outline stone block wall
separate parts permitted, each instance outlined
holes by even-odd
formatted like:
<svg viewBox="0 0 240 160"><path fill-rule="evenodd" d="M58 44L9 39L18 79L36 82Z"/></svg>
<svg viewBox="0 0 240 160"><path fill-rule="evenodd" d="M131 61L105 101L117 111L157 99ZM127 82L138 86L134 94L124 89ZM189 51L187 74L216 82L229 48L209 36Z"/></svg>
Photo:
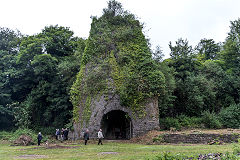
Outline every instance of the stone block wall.
<svg viewBox="0 0 240 160"><path fill-rule="evenodd" d="M177 144L182 143L199 144L206 144L213 141L221 141L225 143L227 143L238 142L238 138L240 138L240 134L185 134L187 135L179 134L166 134L161 136L164 142L169 143L173 143Z"/></svg>
<svg viewBox="0 0 240 160"><path fill-rule="evenodd" d="M111 111L118 110L125 112L130 117L132 126L132 133L131 138L139 136L144 134L152 130L159 129L159 117L158 102L157 98L153 99L149 99L145 105L145 116L140 118L139 118L137 114L132 112L131 108L125 107L120 105L120 99L118 95L116 94L107 94L109 95L104 95L97 99L93 99L91 102L91 106L90 107L91 111L91 115L90 119L88 123L75 123L74 126L74 133L75 139L78 139L83 137L83 133L86 128L88 128L90 135L91 138L95 138L97 137L97 133L100 127L101 127L101 123L103 116ZM79 114L79 119L81 120L82 119L81 114Z"/></svg>

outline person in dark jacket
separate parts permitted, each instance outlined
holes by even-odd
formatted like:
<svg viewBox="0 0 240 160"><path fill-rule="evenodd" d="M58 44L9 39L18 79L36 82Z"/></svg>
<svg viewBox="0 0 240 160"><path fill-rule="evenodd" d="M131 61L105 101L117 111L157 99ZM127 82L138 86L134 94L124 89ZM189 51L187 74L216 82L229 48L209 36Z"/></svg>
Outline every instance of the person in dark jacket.
<svg viewBox="0 0 240 160"><path fill-rule="evenodd" d="M68 128L66 128L65 130L64 128L63 134L64 140L68 140L68 131L69 133Z"/></svg>
<svg viewBox="0 0 240 160"><path fill-rule="evenodd" d="M87 145L87 141L89 140L89 130L87 128L85 132L84 131L84 136L83 136L85 141L85 145Z"/></svg>
<svg viewBox="0 0 240 160"><path fill-rule="evenodd" d="M65 139L66 140L68 140L68 136L69 130L70 129L66 128L64 133Z"/></svg>
<svg viewBox="0 0 240 160"><path fill-rule="evenodd" d="M40 145L42 138L41 132L40 131L37 138L38 140L38 147Z"/></svg>

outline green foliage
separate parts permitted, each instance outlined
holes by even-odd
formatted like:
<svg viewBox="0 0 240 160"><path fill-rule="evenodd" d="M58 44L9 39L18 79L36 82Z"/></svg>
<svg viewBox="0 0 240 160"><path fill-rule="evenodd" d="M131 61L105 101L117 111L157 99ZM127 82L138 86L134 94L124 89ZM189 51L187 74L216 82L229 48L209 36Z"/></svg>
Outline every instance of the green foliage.
<svg viewBox="0 0 240 160"><path fill-rule="evenodd" d="M136 20L135 16L123 10L121 4L115 1L109 1L108 8L104 9L103 15L99 18L93 17L91 27L89 38L87 40L85 49L82 58L81 67L76 80L71 89L71 100L74 107L74 121L78 119L75 116L79 116L79 112L83 113L83 117L90 117L84 114L87 114L91 112L86 112L87 105L90 103L86 100L89 96L94 97L99 94L103 94L107 92L112 91L120 95L120 101L122 105L130 108L139 115L144 116L143 108L145 100L148 98L158 97L164 94L166 88L164 74L158 69L158 65L152 58L151 52L148 45L148 42L142 32L142 26L138 20ZM80 106L80 111L76 108Z"/></svg>
<svg viewBox="0 0 240 160"><path fill-rule="evenodd" d="M54 26L50 25L52 26L48 26L43 29L41 34L38 36L43 38L44 53L45 52L54 56L59 56L61 57L68 56L74 53L74 51L77 45L77 38L75 37L73 37L73 31L70 31L69 28L56 25Z"/></svg>
<svg viewBox="0 0 240 160"><path fill-rule="evenodd" d="M185 115L181 115L176 117L178 120L181 126L181 128L199 128L199 127L201 123L201 118L197 117L189 117Z"/></svg>
<svg viewBox="0 0 240 160"><path fill-rule="evenodd" d="M233 103L234 103L234 99L232 95L231 94L233 93L232 89L229 84L234 82L234 80L225 72L221 66L222 61L216 61L208 60L203 63L203 67L201 72L212 84L211 90L215 92L215 98L211 98L213 99L210 101L209 100L208 106L212 106L211 105L213 106L211 107L213 111L218 112L220 111L222 107L228 106Z"/></svg>
<svg viewBox="0 0 240 160"><path fill-rule="evenodd" d="M12 132L8 133L12 136L8 139L12 142L16 140L22 135L26 135L32 138L34 144L37 144L37 138L38 132L36 132L33 130L26 128L20 128L15 131L16 132L10 133ZM42 142L43 142L47 141L50 137L44 134L50 131L46 131L49 129L47 128L46 127L44 132L41 132L43 137ZM55 133L54 131L53 133Z"/></svg>
<svg viewBox="0 0 240 160"><path fill-rule="evenodd" d="M219 118L221 122L223 125L224 126L230 128L240 128L240 104L233 104L229 106L230 107L223 108L219 114Z"/></svg>
<svg viewBox="0 0 240 160"><path fill-rule="evenodd" d="M164 152L164 153L157 156L152 160L182 160L188 157L185 156L180 154L174 154L170 152Z"/></svg>
<svg viewBox="0 0 240 160"><path fill-rule="evenodd" d="M69 159L75 159L82 160L91 159L95 159L96 155L103 152L108 152L110 151L114 153L119 153L114 155L110 154L99 155L99 159L118 160L116 159L133 160L138 160L142 159L147 160L157 160L156 156L162 156L168 153L170 159L170 156L177 157L183 156L183 159L187 160L187 158L194 160L197 160L197 155L199 154L218 153L222 153L226 156L221 156L221 160L228 155L228 160L237 160L237 155L234 159L231 152L232 145L233 144L217 145L205 145L201 144L191 145L166 145L168 144L160 145L148 145L132 143L108 142L104 143L101 147L95 144L88 144L87 146L83 146L83 144L70 143L62 144L58 144L61 146L68 147L68 149L66 150L58 148L56 149L47 149L43 146L36 148L36 146L21 146L15 147L6 142L0 142L0 147L1 153L1 159L11 159L16 158L15 157L19 159L23 157L23 150L25 155L44 155L51 158L52 160ZM228 150L230 153L226 154ZM41 159L46 159L45 157ZM167 152L171 151L171 153ZM80 153L82 154L75 154Z"/></svg>
<svg viewBox="0 0 240 160"><path fill-rule="evenodd" d="M8 140L12 137L14 132L6 131L0 131L0 140Z"/></svg>
<svg viewBox="0 0 240 160"><path fill-rule="evenodd" d="M159 122L162 129L166 130L170 130L172 128L176 128L174 129L179 130L181 129L181 125L178 119L170 117L167 117L163 119L160 119L160 122Z"/></svg>
<svg viewBox="0 0 240 160"><path fill-rule="evenodd" d="M91 115L90 104L91 106L91 96L87 96L84 109L83 110L83 117L82 121L85 120L87 124L89 122Z"/></svg>
<svg viewBox="0 0 240 160"><path fill-rule="evenodd" d="M9 77L9 83L12 89L11 95L12 101L7 104L14 111L13 113L17 126L32 128L32 129L45 128L49 126L57 128L63 127L64 125L68 123L72 116L72 105L70 102L69 91L75 76L79 69L81 58L85 45L85 40L73 37L73 32L68 29L70 28L55 26L48 26L40 33L36 35L23 37L20 44L18 53L15 55L12 67L17 70Z"/></svg>
<svg viewBox="0 0 240 160"><path fill-rule="evenodd" d="M192 128L197 128L201 127L202 119L203 118L197 117L189 117L185 115L180 115L174 118L172 117L168 117L160 119L160 125L161 129L168 130L170 130L174 128L174 129L178 130Z"/></svg>
<svg viewBox="0 0 240 160"><path fill-rule="evenodd" d="M215 129L221 128L222 126L221 122L219 120L217 115L213 112L208 111L204 111L202 114L202 122L205 126L206 128Z"/></svg>
<svg viewBox="0 0 240 160"><path fill-rule="evenodd" d="M234 145L233 151L233 155L234 154L236 155L240 153L240 139L238 139L238 143Z"/></svg>
<svg viewBox="0 0 240 160"><path fill-rule="evenodd" d="M153 142L157 142L160 143L164 142L163 135L157 135L159 136L155 137L152 138Z"/></svg>
<svg viewBox="0 0 240 160"><path fill-rule="evenodd" d="M30 129L24 128L25 129L20 128L18 129L13 133L11 139L10 137L10 141L13 141L18 139L21 135L25 135L30 136L35 143L37 142L37 133Z"/></svg>
<svg viewBox="0 0 240 160"><path fill-rule="evenodd" d="M18 31L14 31L7 28L1 28L0 26L0 126L0 130L5 129L10 129L14 126L13 119L14 119L12 110L9 106L14 100L13 92L15 88L13 84L12 83L12 77L14 77L17 71L17 66L15 62L16 61L16 57L19 44L20 43L21 35Z"/></svg>
<svg viewBox="0 0 240 160"><path fill-rule="evenodd" d="M199 58L204 61L207 60L214 60L218 58L218 53L220 50L220 45L221 44L215 43L213 39L204 39L200 40L200 41L196 47L196 49L198 52Z"/></svg>
<svg viewBox="0 0 240 160"><path fill-rule="evenodd" d="M177 120L167 120L170 126L176 128L195 126L198 120L190 117L196 116L200 117L203 111L210 110L209 114L204 111L206 127L213 128L221 127L219 123L212 114L220 112L221 123L226 127L239 128L238 105L230 105L240 103L240 40L240 19L231 22L230 31L224 43L217 43L210 39L202 39L195 48L190 45L188 41L180 38L174 44L170 42L169 46L171 51L169 59L163 60L163 54L159 45L154 52L150 50L149 43L142 31L144 26L137 20L136 16L125 10L118 1L110 0L101 17L92 17L90 34L87 40L73 36L74 34L69 28L56 25L47 26L38 34L30 36L22 36L19 31L14 31L7 28L0 28L0 130L13 128L15 121L17 126L39 129L51 126L58 128L71 123L71 118L73 122L80 122L78 114L82 114L87 123L91 113L90 106L92 100L110 92L118 94L122 105L130 108L140 116L144 116L144 103L147 98L158 98L160 118L171 117L176 117Z"/></svg>
<svg viewBox="0 0 240 160"><path fill-rule="evenodd" d="M43 127L33 128L35 129L33 130L38 132L36 133L41 132L42 135L44 135L44 139L42 140L47 140L49 136L51 136L55 135L56 130L57 129L52 126L48 126L50 127ZM36 138L36 134L35 137L33 138Z"/></svg>

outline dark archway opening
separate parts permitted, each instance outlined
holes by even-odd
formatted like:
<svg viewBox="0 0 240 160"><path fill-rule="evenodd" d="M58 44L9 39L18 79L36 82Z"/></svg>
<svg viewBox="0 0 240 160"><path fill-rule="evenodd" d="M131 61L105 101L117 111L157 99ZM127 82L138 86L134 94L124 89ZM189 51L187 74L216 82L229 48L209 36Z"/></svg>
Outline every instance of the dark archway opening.
<svg viewBox="0 0 240 160"><path fill-rule="evenodd" d="M131 120L127 113L120 110L113 110L104 115L101 122L101 128L102 128L105 139L110 139L114 140L119 139L130 139L132 134L132 127Z"/></svg>

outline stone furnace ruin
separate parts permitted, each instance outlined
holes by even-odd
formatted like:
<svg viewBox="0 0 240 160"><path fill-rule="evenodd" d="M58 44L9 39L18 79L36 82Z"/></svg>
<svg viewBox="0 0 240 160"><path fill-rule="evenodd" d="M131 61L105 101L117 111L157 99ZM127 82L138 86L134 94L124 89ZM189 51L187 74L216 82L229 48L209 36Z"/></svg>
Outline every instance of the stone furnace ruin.
<svg viewBox="0 0 240 160"><path fill-rule="evenodd" d="M152 58L152 54L147 40L142 31L143 25L131 14L123 10L118 2L114 1L110 1L107 8L103 10L103 14L100 18L92 17L92 21L90 33L85 45L84 53L78 53L81 58L80 70L71 89L71 101L73 105L74 137L79 138L83 137L83 132L88 128L91 138L97 137L97 131L101 128L106 139L129 139L133 137L139 136L151 130L158 129L159 125L158 97L164 94L165 80L163 73L159 70L156 62Z"/></svg>
<svg viewBox="0 0 240 160"><path fill-rule="evenodd" d="M147 114L143 117L139 117L132 112L131 109L120 105L120 100L118 95L114 94L110 94L99 97L100 99L93 100L91 103L90 109L92 112L88 123L78 123L74 125L75 133L76 137L82 137L83 132L87 128L89 129L90 137L95 138L97 137L97 133L100 127L102 129L105 139L129 139L133 137L139 136L144 134L151 130L158 129L159 127L158 108L157 99L149 100L145 106L145 111L143 111ZM80 113L80 119L83 118ZM106 99L107 96L107 101Z"/></svg>

